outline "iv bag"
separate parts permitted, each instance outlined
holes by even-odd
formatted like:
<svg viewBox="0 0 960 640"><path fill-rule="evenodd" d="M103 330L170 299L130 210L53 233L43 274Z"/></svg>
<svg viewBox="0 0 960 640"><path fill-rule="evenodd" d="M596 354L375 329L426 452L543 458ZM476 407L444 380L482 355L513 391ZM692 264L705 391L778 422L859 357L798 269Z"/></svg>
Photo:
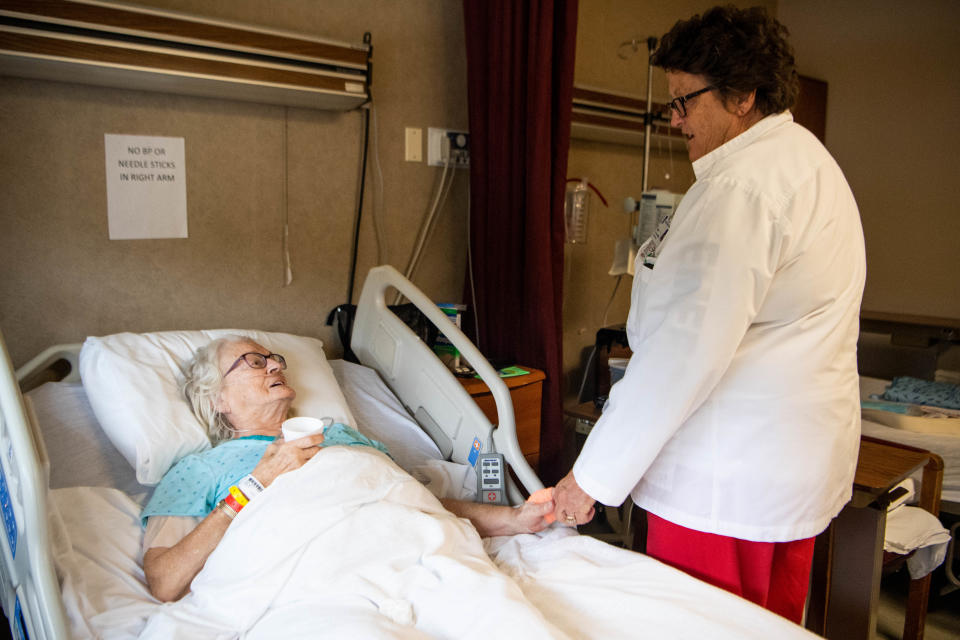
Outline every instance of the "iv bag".
<svg viewBox="0 0 960 640"><path fill-rule="evenodd" d="M587 221L589 210L590 195L587 180L583 179L572 188L568 187L565 200L565 217L566 241L573 244L585 244L587 240Z"/></svg>

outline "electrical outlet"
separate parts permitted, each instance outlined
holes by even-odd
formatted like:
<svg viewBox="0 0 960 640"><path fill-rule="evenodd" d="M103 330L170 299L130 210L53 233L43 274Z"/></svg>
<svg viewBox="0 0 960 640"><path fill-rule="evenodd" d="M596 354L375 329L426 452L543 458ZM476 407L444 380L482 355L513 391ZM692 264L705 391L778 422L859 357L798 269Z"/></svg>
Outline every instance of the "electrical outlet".
<svg viewBox="0 0 960 640"><path fill-rule="evenodd" d="M427 155L428 166L450 166L456 168L469 168L469 133L430 127L428 130Z"/></svg>

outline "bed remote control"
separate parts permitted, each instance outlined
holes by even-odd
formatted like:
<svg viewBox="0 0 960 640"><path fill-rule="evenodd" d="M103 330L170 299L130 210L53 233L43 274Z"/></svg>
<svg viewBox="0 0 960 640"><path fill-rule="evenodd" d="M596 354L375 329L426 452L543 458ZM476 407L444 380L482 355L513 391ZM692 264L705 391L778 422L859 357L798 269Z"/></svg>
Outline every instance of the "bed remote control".
<svg viewBox="0 0 960 640"><path fill-rule="evenodd" d="M478 492L478 502L489 504L497 504L504 505L508 504L506 497L505 484L506 465L503 455L498 453L484 453L479 455L477 466Z"/></svg>

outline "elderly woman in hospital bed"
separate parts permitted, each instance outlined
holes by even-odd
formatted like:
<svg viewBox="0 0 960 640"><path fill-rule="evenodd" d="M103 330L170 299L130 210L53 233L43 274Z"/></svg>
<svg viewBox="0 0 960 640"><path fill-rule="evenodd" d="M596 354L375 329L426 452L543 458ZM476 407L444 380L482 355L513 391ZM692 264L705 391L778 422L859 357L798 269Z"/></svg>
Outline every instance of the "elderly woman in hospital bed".
<svg viewBox="0 0 960 640"><path fill-rule="evenodd" d="M285 359L249 339L236 336L217 339L198 350L185 369L184 394L218 447L184 458L166 474L142 513L145 523L143 567L150 590L160 601L173 601L183 596L227 531L237 514L281 475L301 468L324 448L336 445L357 446L389 455L385 446L338 422L322 432L288 441L281 438L281 424L286 420L297 391L287 384ZM553 511L553 502L538 504L528 503L519 508L490 506L445 499L442 504L456 515L469 518L481 535L503 535L541 531L547 525L543 517ZM335 487L320 487L316 491L335 491Z"/></svg>

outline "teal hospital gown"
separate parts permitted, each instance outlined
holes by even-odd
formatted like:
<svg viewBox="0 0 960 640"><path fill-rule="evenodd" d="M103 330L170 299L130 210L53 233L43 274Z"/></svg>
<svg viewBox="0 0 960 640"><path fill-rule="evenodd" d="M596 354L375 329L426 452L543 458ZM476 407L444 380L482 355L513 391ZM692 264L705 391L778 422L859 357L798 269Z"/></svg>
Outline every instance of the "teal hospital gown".
<svg viewBox="0 0 960 640"><path fill-rule="evenodd" d="M216 507L217 503L227 495L231 486L253 471L268 445L276 439L272 436L254 435L226 441L211 449L184 457L165 474L141 514L141 521L145 525L147 518L155 515L205 517ZM335 422L326 429L321 447L336 446L369 446L389 455L387 448L378 441L368 438L349 426Z"/></svg>

